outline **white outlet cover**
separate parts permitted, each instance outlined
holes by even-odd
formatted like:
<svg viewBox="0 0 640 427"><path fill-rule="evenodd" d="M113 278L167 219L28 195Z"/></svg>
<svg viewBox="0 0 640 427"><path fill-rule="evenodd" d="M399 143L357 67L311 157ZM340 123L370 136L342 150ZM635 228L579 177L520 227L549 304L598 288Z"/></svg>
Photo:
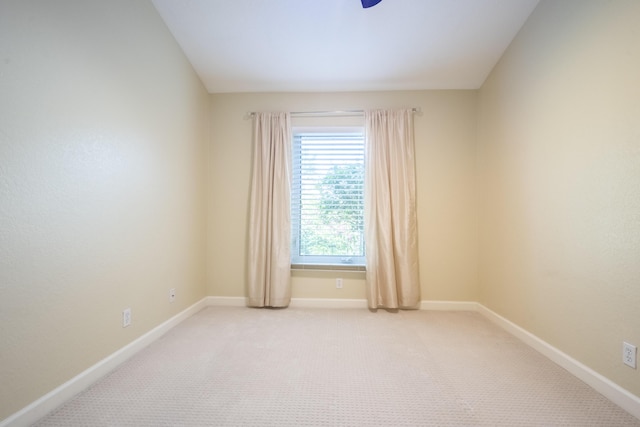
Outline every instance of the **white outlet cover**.
<svg viewBox="0 0 640 427"><path fill-rule="evenodd" d="M131 310L132 309L128 308L122 311L122 324L123 328L131 325Z"/></svg>
<svg viewBox="0 0 640 427"><path fill-rule="evenodd" d="M636 362L637 350L636 346L626 342L623 342L623 363L635 369L636 367Z"/></svg>

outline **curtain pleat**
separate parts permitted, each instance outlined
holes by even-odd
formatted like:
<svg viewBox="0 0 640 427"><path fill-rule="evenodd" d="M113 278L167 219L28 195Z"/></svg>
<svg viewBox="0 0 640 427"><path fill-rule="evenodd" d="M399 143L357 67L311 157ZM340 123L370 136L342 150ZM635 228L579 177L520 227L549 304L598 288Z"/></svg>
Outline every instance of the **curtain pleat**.
<svg viewBox="0 0 640 427"><path fill-rule="evenodd" d="M414 146L413 129L413 113L411 109L388 111L384 110L365 111L366 141L365 200L366 283L368 304L371 309L384 308L394 309L401 308L417 308L420 302L420 290L418 260Z"/></svg>
<svg viewBox="0 0 640 427"><path fill-rule="evenodd" d="M252 307L285 307L289 305L291 296L290 259L290 231L291 136L290 115L286 113L256 113L254 117L253 138L253 163L251 188L248 262L248 305Z"/></svg>

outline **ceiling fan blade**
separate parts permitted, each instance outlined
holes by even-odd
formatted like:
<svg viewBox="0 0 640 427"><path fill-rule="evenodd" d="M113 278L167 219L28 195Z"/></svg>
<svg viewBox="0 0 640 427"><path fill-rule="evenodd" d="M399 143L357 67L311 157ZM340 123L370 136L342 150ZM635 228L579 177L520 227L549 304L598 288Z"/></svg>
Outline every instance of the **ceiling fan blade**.
<svg viewBox="0 0 640 427"><path fill-rule="evenodd" d="M363 8L368 8L376 5L382 0L361 0L361 1Z"/></svg>

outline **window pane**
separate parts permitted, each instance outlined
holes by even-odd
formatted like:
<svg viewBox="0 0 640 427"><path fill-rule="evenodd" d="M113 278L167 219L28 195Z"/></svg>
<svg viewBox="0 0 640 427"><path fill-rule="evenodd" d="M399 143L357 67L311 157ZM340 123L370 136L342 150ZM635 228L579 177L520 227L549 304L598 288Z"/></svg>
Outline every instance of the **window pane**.
<svg viewBox="0 0 640 427"><path fill-rule="evenodd" d="M355 258L364 257L364 184L364 147L362 134L302 134L294 136L294 158L292 202L293 246L292 257L295 263L309 261L310 257L331 257L323 260L328 263L350 263ZM314 263L323 262L321 258Z"/></svg>

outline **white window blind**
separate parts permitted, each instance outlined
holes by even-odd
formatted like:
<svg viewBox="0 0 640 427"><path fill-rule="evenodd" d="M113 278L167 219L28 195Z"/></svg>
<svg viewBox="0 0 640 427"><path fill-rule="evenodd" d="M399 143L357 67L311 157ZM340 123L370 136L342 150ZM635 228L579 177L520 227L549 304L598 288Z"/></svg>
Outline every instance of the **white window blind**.
<svg viewBox="0 0 640 427"><path fill-rule="evenodd" d="M292 264L305 265L364 265L364 143L362 133L305 133L294 135L292 199Z"/></svg>

